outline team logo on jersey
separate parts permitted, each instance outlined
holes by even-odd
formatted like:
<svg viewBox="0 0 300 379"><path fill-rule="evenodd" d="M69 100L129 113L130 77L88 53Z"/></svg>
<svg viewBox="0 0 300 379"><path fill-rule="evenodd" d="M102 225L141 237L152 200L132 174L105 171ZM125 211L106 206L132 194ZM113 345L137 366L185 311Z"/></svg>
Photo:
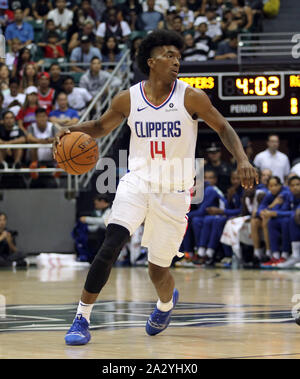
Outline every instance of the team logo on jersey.
<svg viewBox="0 0 300 379"><path fill-rule="evenodd" d="M251 309L249 310L250 305L244 304L231 305L220 303L203 303L179 302L172 315L172 321L170 327L204 327L230 325L236 324L259 323L271 324L274 323L295 323L291 310L280 307L273 308L265 305L251 305ZM36 305L7 305L0 316L0 332L21 331L29 331L54 330L67 331L72 323L77 306L77 304L68 304ZM156 303L148 301L100 301L95 303L91 318L91 329L112 329L121 328L140 327L144 328L146 322Z"/></svg>

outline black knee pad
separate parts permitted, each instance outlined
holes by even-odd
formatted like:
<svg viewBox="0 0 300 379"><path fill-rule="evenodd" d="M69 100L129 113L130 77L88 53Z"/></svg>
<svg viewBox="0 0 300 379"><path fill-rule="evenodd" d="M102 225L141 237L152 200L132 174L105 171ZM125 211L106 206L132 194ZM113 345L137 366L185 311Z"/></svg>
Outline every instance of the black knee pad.
<svg viewBox="0 0 300 379"><path fill-rule="evenodd" d="M121 250L124 246L129 240L130 234L128 230L122 226L117 224L109 224L107 228L104 241L100 249L95 258L108 263L114 263L118 257Z"/></svg>
<svg viewBox="0 0 300 379"><path fill-rule="evenodd" d="M99 293L107 281L113 264L114 264L118 257L123 246L129 241L130 235L129 231L125 227L115 224L109 224L107 228L105 238L103 243L99 251L95 257L90 268L86 281L85 286L85 290L91 293Z"/></svg>

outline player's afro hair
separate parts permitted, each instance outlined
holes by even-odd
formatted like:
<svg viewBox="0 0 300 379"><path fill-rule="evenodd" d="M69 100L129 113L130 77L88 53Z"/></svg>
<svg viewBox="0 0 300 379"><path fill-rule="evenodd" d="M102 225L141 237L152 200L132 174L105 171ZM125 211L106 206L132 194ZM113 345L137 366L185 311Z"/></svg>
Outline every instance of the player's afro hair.
<svg viewBox="0 0 300 379"><path fill-rule="evenodd" d="M149 76L150 69L148 65L147 61L151 56L152 51L155 47L172 45L176 47L180 52L184 47L184 41L182 37L174 31L162 30L156 30L146 36L142 41L139 47L137 58L137 63L139 68L141 72Z"/></svg>

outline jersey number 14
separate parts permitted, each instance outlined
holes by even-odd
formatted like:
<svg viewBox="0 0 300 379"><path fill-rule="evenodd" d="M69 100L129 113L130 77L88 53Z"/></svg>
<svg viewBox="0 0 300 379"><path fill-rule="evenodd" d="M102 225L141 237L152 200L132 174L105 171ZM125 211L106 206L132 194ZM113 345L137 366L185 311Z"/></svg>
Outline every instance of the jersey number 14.
<svg viewBox="0 0 300 379"><path fill-rule="evenodd" d="M164 159L166 159L165 145L165 141L150 141L150 148L151 158L154 159L159 155ZM159 148L159 144L161 145Z"/></svg>

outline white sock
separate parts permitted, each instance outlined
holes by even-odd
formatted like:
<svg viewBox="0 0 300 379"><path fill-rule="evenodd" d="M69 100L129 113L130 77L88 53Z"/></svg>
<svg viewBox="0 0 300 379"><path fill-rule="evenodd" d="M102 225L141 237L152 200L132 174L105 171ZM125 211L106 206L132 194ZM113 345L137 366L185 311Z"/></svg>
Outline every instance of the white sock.
<svg viewBox="0 0 300 379"><path fill-rule="evenodd" d="M90 316L92 309L94 305L95 304L86 304L81 301L80 301L78 305L78 306L77 310L76 315L81 314L90 324Z"/></svg>
<svg viewBox="0 0 300 379"><path fill-rule="evenodd" d="M271 250L266 250L266 255L271 258L272 256Z"/></svg>
<svg viewBox="0 0 300 379"><path fill-rule="evenodd" d="M293 258L300 259L300 241L293 241L295 242L291 242L292 250L292 254Z"/></svg>
<svg viewBox="0 0 300 379"><path fill-rule="evenodd" d="M167 312L171 310L173 307L173 297L169 302L165 303L161 302L159 299L157 303L157 307L160 311L164 312Z"/></svg>
<svg viewBox="0 0 300 379"><path fill-rule="evenodd" d="M206 255L210 258L212 258L214 256L215 250L211 248L208 248L206 251Z"/></svg>
<svg viewBox="0 0 300 379"><path fill-rule="evenodd" d="M272 257L276 259L279 259L280 257L280 253L278 252L274 252L273 254L272 252Z"/></svg>
<svg viewBox="0 0 300 379"><path fill-rule="evenodd" d="M263 258L262 257L262 249L260 248L255 248L254 251L254 256L259 259Z"/></svg>
<svg viewBox="0 0 300 379"><path fill-rule="evenodd" d="M203 257L206 255L205 252L206 251L205 247L199 247L197 252L198 256Z"/></svg>
<svg viewBox="0 0 300 379"><path fill-rule="evenodd" d="M285 259L288 259L289 255L289 253L287 252L282 252L281 256Z"/></svg>

